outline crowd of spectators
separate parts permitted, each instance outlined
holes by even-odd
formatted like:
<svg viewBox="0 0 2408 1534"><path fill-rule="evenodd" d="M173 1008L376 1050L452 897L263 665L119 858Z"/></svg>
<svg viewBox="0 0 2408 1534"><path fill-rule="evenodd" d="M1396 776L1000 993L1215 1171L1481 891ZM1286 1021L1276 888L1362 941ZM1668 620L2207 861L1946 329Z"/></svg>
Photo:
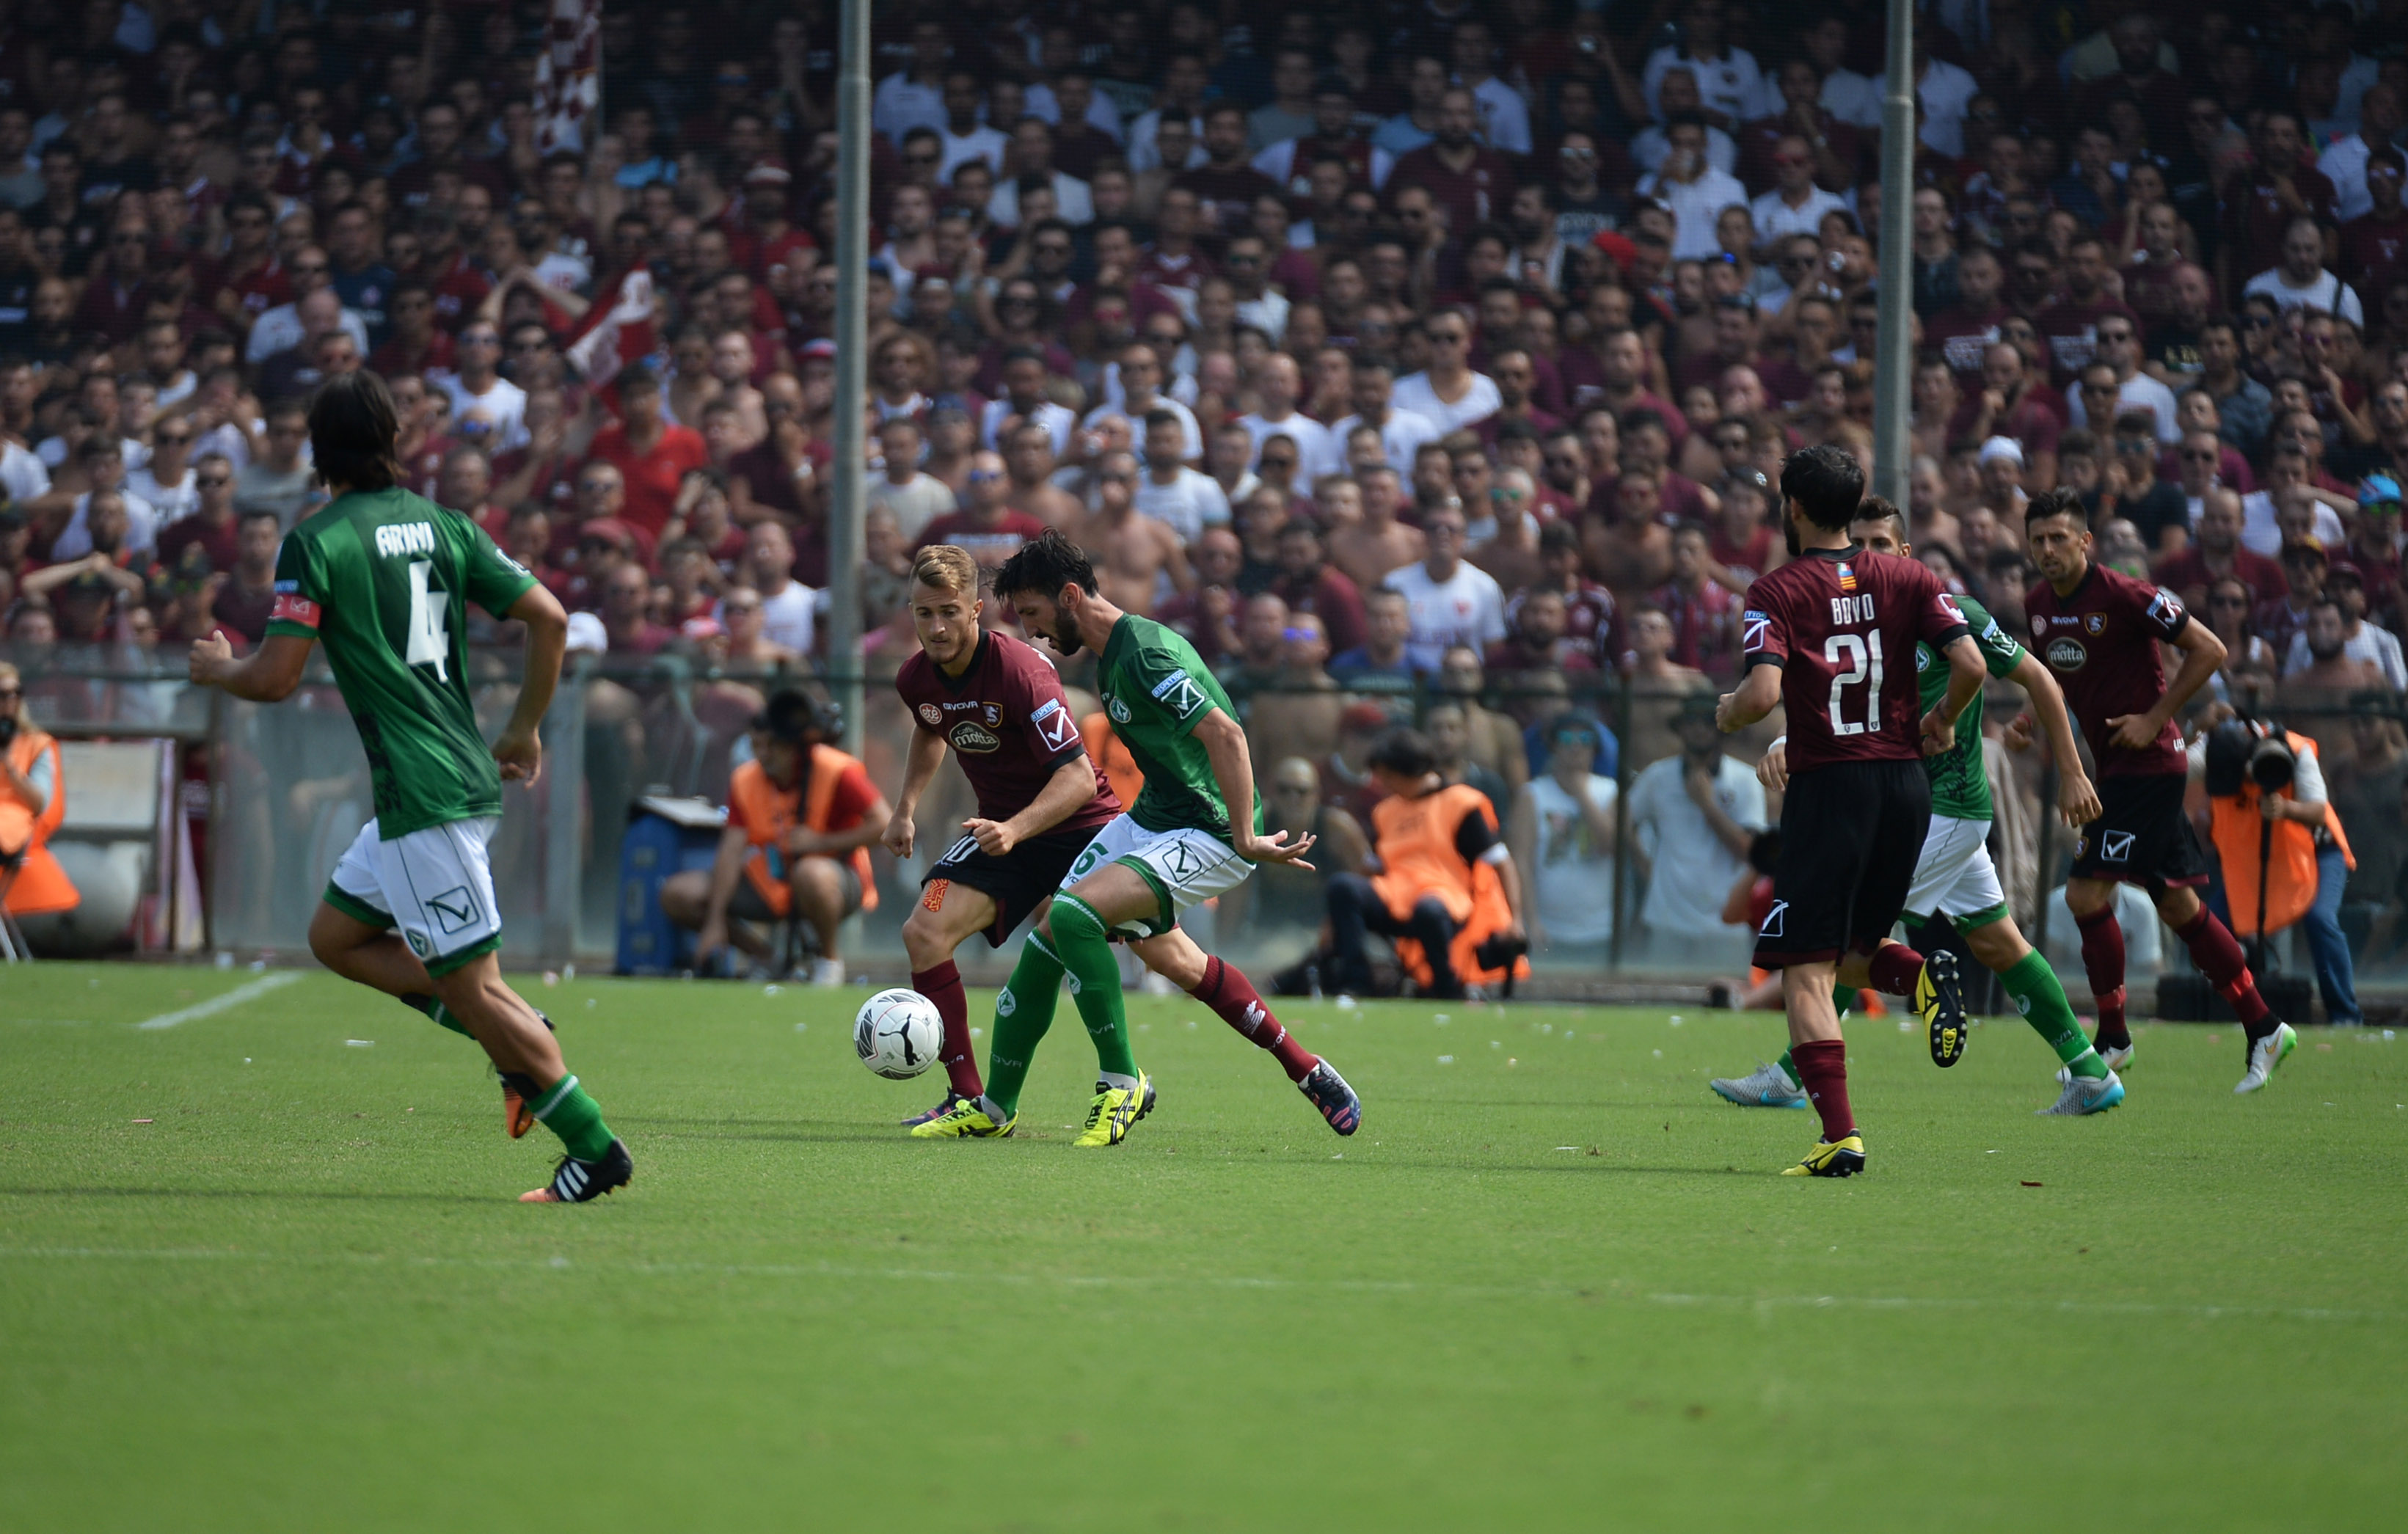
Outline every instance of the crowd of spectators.
<svg viewBox="0 0 2408 1534"><path fill-rule="evenodd" d="M1639 863L1696 874L1656 882L1636 919L1702 931L1768 806L1714 756L1690 700L1734 675L1742 593L1784 556L1774 480L1788 451L1828 441L1870 459L1881 203L1910 198L1914 265L1912 541L1950 583L2011 616L2032 579L2020 521L2028 495L2071 483L2092 509L2104 560L2173 587L2232 644L2220 695L2268 704L2402 690L2400 486L2408 466L2408 7L2202 7L1946 0L1923 7L1914 53L1919 130L1911 185L1880 180L1881 6L1698 0L1379 0L1289 7L1230 0L957 0L875 7L865 628L873 678L910 647L903 573L917 544L950 540L993 565L1045 525L1078 538L1119 604L1175 624L1231 680L1268 781L1297 760L1318 779L1306 815L1363 814L1378 725L1411 712L1532 854L1598 868L1613 853L1585 778L1625 771ZM473 516L580 613L577 643L617 660L676 652L737 672L823 658L833 437L836 7L830 3L605 5L603 109L551 140L535 92L548 4L98 0L50 8L0 0L0 610L20 654L59 642L173 648L213 628L255 640L269 610L277 538L315 504L301 411L321 377L371 366L394 385L414 489ZM1539 867L1533 928L1595 934L1594 910L1545 905L1597 880ZM1609 717L1594 700L1618 681L1635 701Z"/></svg>

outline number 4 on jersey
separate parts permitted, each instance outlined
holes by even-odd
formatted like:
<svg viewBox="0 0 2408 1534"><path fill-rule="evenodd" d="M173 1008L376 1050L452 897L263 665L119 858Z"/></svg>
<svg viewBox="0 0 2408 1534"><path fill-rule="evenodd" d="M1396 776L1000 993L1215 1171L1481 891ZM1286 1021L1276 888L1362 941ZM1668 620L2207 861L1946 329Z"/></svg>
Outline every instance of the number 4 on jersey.
<svg viewBox="0 0 2408 1534"><path fill-rule="evenodd" d="M432 561L419 560L408 565L410 597L405 661L410 666L433 664L439 681L448 681L448 608L451 594L429 586Z"/></svg>
<svg viewBox="0 0 2408 1534"><path fill-rule="evenodd" d="M1835 667L1846 663L1848 669L1834 675L1829 692L1828 713L1833 735L1840 738L1881 731L1881 695L1885 675L1881 635L1877 630L1864 636L1846 633L1834 634L1825 640L1824 659ZM1843 716L1842 689L1859 682L1869 683L1864 720L1852 722Z"/></svg>

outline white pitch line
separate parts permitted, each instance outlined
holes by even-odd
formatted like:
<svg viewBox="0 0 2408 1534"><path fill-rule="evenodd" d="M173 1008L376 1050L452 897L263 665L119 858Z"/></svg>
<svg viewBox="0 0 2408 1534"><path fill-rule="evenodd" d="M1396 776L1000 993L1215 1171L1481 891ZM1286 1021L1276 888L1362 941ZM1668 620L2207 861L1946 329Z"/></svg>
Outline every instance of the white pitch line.
<svg viewBox="0 0 2408 1534"><path fill-rule="evenodd" d="M0 1262L36 1260L252 1264L277 1267L352 1266L560 1272L582 1269L666 1278L695 1276L779 1280L909 1281L984 1285L1144 1288L1181 1287L1308 1290L1484 1298L1584 1298L1673 1308L1818 1309L1889 1311L2016 1311L2214 1320L2281 1320L2394 1325L2408 1317L2401 1312L2304 1307L2057 1301L2004 1297L1764 1296L1584 1290L1559 1284L1504 1286L1406 1281L1305 1280L1239 1276L1100 1275L1000 1273L815 1264L730 1264L550 1258L537 1259L394 1255L374 1253L286 1254L186 1248L171 1249L0 1247Z"/></svg>
<svg viewBox="0 0 2408 1534"><path fill-rule="evenodd" d="M145 1020L135 1025L141 1030L162 1030L212 1015L257 998L298 981L302 975L296 971L280 971L267 974L212 999Z"/></svg>

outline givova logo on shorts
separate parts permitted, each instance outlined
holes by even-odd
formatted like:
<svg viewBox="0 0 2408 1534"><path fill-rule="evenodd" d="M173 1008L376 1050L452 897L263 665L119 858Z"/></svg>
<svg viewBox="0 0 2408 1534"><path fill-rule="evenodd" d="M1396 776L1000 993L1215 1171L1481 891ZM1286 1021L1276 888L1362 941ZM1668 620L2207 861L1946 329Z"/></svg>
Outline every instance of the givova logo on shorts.
<svg viewBox="0 0 2408 1534"><path fill-rule="evenodd" d="M476 898L468 886L463 884L431 897L425 902L426 908L442 932L451 935L467 930L480 923L480 914Z"/></svg>

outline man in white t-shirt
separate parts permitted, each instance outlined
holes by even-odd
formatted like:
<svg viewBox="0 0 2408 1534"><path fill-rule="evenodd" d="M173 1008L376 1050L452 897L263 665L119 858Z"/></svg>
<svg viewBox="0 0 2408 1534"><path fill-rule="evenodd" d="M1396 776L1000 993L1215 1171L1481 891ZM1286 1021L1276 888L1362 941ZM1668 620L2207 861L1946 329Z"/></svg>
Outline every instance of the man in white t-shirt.
<svg viewBox="0 0 2408 1534"><path fill-rule="evenodd" d="M772 520L756 523L748 535L741 576L761 594L765 624L766 638L808 657L816 650L815 621L821 607L819 591L793 579L794 546L783 525Z"/></svg>
<svg viewBox="0 0 2408 1534"><path fill-rule="evenodd" d="M972 159L983 161L991 171L1000 177L1010 143L1003 132L980 121L982 101L980 79L971 71L956 69L947 74L942 93L946 122L938 129L940 155L937 181L949 186L956 167Z"/></svg>
<svg viewBox="0 0 2408 1534"><path fill-rule="evenodd" d="M1421 327L1429 346L1430 361L1426 370L1396 380L1390 397L1397 408L1426 419L1442 436L1475 425L1502 409L1501 394L1493 380L1471 369L1468 363L1470 334L1469 321L1455 309L1440 309L1426 317Z"/></svg>
<svg viewBox="0 0 2408 1534"><path fill-rule="evenodd" d="M1634 779L1628 800L1629 824L1648 885L1639 916L1656 959L1709 958L1725 946L1735 948L1745 940L1746 928L1723 923L1720 911L1742 870L1752 834L1765 827L1765 791L1751 769L1724 753L1713 714L1713 694L1704 690L1676 715L1673 727L1683 751L1652 763Z"/></svg>
<svg viewBox="0 0 2408 1534"><path fill-rule="evenodd" d="M1262 408L1239 419L1254 443L1249 467L1258 466L1263 443L1273 435L1288 436L1299 451L1299 467L1305 483L1342 469L1342 452L1339 442L1326 426L1297 411L1295 406L1300 391L1300 371L1295 358L1283 352L1272 353L1257 371L1257 389Z"/></svg>
<svg viewBox="0 0 2408 1534"><path fill-rule="evenodd" d="M1143 441L1146 419L1157 409L1168 411L1180 420L1182 432L1182 457L1189 463L1200 462L1204 454L1203 437L1193 412L1186 406L1160 393L1164 365L1154 347L1147 342L1132 341L1122 351L1112 376L1118 386L1117 398L1111 397L1087 414L1083 423L1088 430L1097 429L1105 420L1119 418L1130 423L1132 441Z"/></svg>
<svg viewBox="0 0 2408 1534"><path fill-rule="evenodd" d="M2291 220L2283 237L2281 265L2253 276L2244 286L2244 294L2264 294L2286 310L2303 308L2335 316L2363 328L2365 312L2358 294L2324 266L2325 250L2321 232L2315 220L2303 216Z"/></svg>
<svg viewBox="0 0 2408 1534"><path fill-rule="evenodd" d="M1393 570L1382 585L1407 597L1410 630L1406 658L1417 672L1436 673L1448 648L1465 644L1480 653L1506 637L1503 593L1493 576L1463 561L1467 524L1461 509L1447 503L1425 512L1423 529L1428 550L1423 562Z"/></svg>
<svg viewBox="0 0 2408 1534"><path fill-rule="evenodd" d="M523 422L527 394L517 386L498 375L502 343L498 326L479 319L462 329L456 343L456 371L447 375L430 377L450 397L455 432L473 414L492 424L480 444L491 453L506 452L524 445L528 439Z"/></svg>
<svg viewBox="0 0 2408 1534"><path fill-rule="evenodd" d="M918 421L909 416L895 416L879 424L878 437L883 461L883 472L869 480L865 491L865 502L869 507L885 506L892 509L906 547L916 546L921 532L932 520L956 509L957 498L950 486L937 477L920 471L924 437Z"/></svg>
<svg viewBox="0 0 2408 1534"><path fill-rule="evenodd" d="M1831 210L1848 211L1846 200L1814 184L1815 161L1806 138L1791 133L1777 140L1773 156L1777 184L1749 204L1758 247L1769 247L1783 237L1799 235L1818 236L1823 217Z"/></svg>
<svg viewBox="0 0 2408 1534"><path fill-rule="evenodd" d="M1383 356L1359 356L1354 366L1352 393L1356 413L1333 423L1330 431L1344 452L1344 445L1357 427L1370 427L1380 435L1383 461L1401 476L1410 477L1418 449L1425 443L1437 440L1441 434L1434 423L1416 412L1393 407L1395 381L1392 365Z"/></svg>
<svg viewBox="0 0 2408 1534"><path fill-rule="evenodd" d="M1145 468L1135 490L1134 503L1138 512L1167 523L1186 542L1194 542L1207 526L1227 524L1231 519L1230 502L1219 483L1211 476L1185 466L1185 426L1168 410L1157 409L1143 421L1142 445Z"/></svg>

